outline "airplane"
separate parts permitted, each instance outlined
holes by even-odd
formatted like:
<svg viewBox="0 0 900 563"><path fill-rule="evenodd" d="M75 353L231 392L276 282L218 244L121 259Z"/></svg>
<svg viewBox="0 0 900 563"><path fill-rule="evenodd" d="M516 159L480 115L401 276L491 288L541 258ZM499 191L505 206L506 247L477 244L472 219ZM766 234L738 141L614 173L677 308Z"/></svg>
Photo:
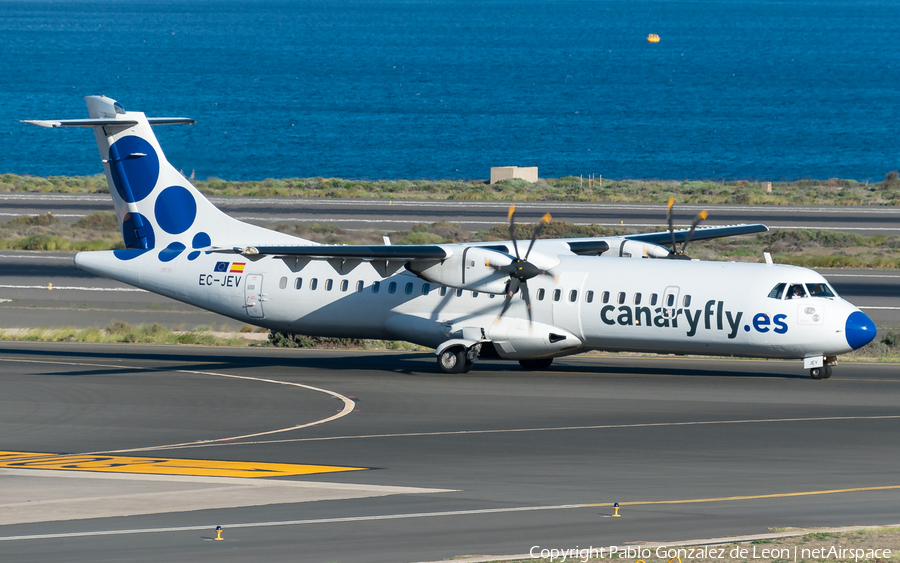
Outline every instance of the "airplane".
<svg viewBox="0 0 900 563"><path fill-rule="evenodd" d="M539 239L549 214L537 225L527 246L516 238L514 207L509 208L509 241L426 245L325 245L239 221L219 210L167 161L151 126L195 123L189 118L149 118L105 96L87 96L88 119L22 121L42 127L93 127L126 248L78 253L74 260L78 268L274 331L339 338L402 340L434 349L440 372L467 373L478 358L516 359L525 370L546 370L555 358L594 350L790 359L801 360L813 379L830 378L837 356L863 346L875 339L876 325L854 305L839 297L823 276L809 269L770 263L739 263L691 260L684 253L689 242L769 230L763 224L697 228L707 213L700 213L689 229L674 230L670 199L667 231L593 238Z"/></svg>

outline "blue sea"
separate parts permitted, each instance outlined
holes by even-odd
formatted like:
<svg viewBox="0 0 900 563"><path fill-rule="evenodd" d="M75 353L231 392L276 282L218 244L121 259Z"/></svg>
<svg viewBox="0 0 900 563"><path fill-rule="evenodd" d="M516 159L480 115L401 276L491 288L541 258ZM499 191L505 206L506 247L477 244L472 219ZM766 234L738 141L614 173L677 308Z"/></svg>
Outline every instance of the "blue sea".
<svg viewBox="0 0 900 563"><path fill-rule="evenodd" d="M83 96L102 93L151 116L184 116L196 119L196 126L158 126L157 134L172 164L200 178L251 179L322 176L358 179L484 179L493 165L538 166L542 177L597 174L607 178L787 180L836 177L880 181L888 171L900 168L900 41L898 0L542 0L151 0L0 1L0 174L93 174L102 171L92 133L85 129L45 130L21 124L18 119L87 117ZM662 37L657 45L645 41L650 32Z"/></svg>

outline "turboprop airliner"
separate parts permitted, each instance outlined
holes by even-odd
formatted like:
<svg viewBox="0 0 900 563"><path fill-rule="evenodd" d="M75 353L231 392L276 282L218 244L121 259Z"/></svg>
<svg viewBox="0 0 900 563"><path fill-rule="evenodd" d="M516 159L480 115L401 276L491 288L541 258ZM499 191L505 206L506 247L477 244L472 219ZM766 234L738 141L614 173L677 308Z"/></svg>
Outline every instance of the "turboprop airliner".
<svg viewBox="0 0 900 563"><path fill-rule="evenodd" d="M403 340L436 349L438 369L447 373L467 372L478 358L517 360L524 369L547 369L554 358L594 350L799 359L814 379L829 378L837 356L870 343L877 331L872 321L855 306L839 297L820 274L804 268L767 263L733 263L690 260L684 253L688 242L768 230L763 224L697 228L705 213L696 217L690 229L675 230L669 204L669 231L597 238L539 239L546 216L527 243L517 240L514 208L509 209L509 241L405 246L324 245L236 220L218 209L166 160L151 126L194 123L188 118L149 118L105 96L88 96L88 119L25 121L43 127L93 127L126 249L77 253L74 263L82 269L274 331L330 337Z"/></svg>

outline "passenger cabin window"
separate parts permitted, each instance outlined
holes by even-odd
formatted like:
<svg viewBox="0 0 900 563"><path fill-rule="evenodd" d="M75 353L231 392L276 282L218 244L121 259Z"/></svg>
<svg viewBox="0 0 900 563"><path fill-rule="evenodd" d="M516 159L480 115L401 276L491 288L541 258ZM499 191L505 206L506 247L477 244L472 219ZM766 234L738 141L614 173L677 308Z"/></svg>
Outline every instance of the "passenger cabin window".
<svg viewBox="0 0 900 563"><path fill-rule="evenodd" d="M430 292L430 284L426 283L422 285L422 295L428 295Z"/></svg>
<svg viewBox="0 0 900 563"><path fill-rule="evenodd" d="M804 288L803 284L792 284L789 288L785 299L791 299L804 298L808 296Z"/></svg>
<svg viewBox="0 0 900 563"><path fill-rule="evenodd" d="M447 295L447 287L443 286L442 286L440 290L440 296L442 296L442 297Z"/></svg>
<svg viewBox="0 0 900 563"><path fill-rule="evenodd" d="M542 300L544 299L545 295L545 289L543 288L539 288L537 292L537 300L541 301Z"/></svg>
<svg viewBox="0 0 900 563"><path fill-rule="evenodd" d="M688 307L690 306L691 302L691 296L689 295L685 295L683 299L683 307L687 308Z"/></svg>
<svg viewBox="0 0 900 563"><path fill-rule="evenodd" d="M456 291L456 295L457 297L461 297L463 293L463 290L461 289L457 289Z"/></svg>
<svg viewBox="0 0 900 563"><path fill-rule="evenodd" d="M781 300L786 284L784 283L779 283L769 292L768 297L770 298L777 299Z"/></svg>
<svg viewBox="0 0 900 563"><path fill-rule="evenodd" d="M279 288L281 289L285 289L287 286L287 277L281 277L279 281Z"/></svg>
<svg viewBox="0 0 900 563"><path fill-rule="evenodd" d="M327 291L331 291L333 287L333 280L331 279L327 279L325 283L325 290Z"/></svg>
<svg viewBox="0 0 900 563"><path fill-rule="evenodd" d="M390 282L388 290L390 294L394 294L396 291L397 287L397 283L395 282Z"/></svg>
<svg viewBox="0 0 900 563"><path fill-rule="evenodd" d="M381 283L379 281L375 281L372 286L372 291L373 293L377 293L379 292Z"/></svg>
<svg viewBox="0 0 900 563"><path fill-rule="evenodd" d="M821 283L816 283L812 284L806 284L806 286L809 291L809 295L812 297L834 297L835 295L827 284Z"/></svg>
<svg viewBox="0 0 900 563"><path fill-rule="evenodd" d="M310 281L310 290L316 290L317 288L317 278L312 278Z"/></svg>
<svg viewBox="0 0 900 563"><path fill-rule="evenodd" d="M639 305L641 304L642 294L640 293L635 293L634 298L634 303L635 305Z"/></svg>
<svg viewBox="0 0 900 563"><path fill-rule="evenodd" d="M553 293L553 300L555 301L559 301L561 297L561 289L555 289Z"/></svg>
<svg viewBox="0 0 900 563"><path fill-rule="evenodd" d="M362 292L364 287L364 284L362 280L360 280L356 282L356 292Z"/></svg>
<svg viewBox="0 0 900 563"><path fill-rule="evenodd" d="M605 291L601 293L601 302L604 304L609 303L610 293L609 291Z"/></svg>
<svg viewBox="0 0 900 563"><path fill-rule="evenodd" d="M571 290L569 294L569 301L574 303L577 299L577 290Z"/></svg>
<svg viewBox="0 0 900 563"><path fill-rule="evenodd" d="M405 288L405 292L407 295L411 295L413 291L414 287L414 285L411 281L410 283L407 283Z"/></svg>
<svg viewBox="0 0 900 563"><path fill-rule="evenodd" d="M302 278L297 278L295 279L294 288L298 290L302 288Z"/></svg>
<svg viewBox="0 0 900 563"><path fill-rule="evenodd" d="M675 302L675 295L673 294L668 294L666 297L666 307L673 307Z"/></svg>
<svg viewBox="0 0 900 563"><path fill-rule="evenodd" d="M621 293L618 293L617 301L619 305L624 304L626 298L626 294L624 292L620 292Z"/></svg>
<svg viewBox="0 0 900 563"><path fill-rule="evenodd" d="M346 280L342 280L340 286L340 290L343 292L347 291L349 284L348 280L344 279Z"/></svg>
<svg viewBox="0 0 900 563"><path fill-rule="evenodd" d="M477 298L478 296L478 292L476 291L472 291L472 296L473 298Z"/></svg>
<svg viewBox="0 0 900 563"><path fill-rule="evenodd" d="M658 295L654 293L650 295L650 305L653 306L657 305L658 299Z"/></svg>
<svg viewBox="0 0 900 563"><path fill-rule="evenodd" d="M587 291L585 295L586 302L588 303L592 303L594 296L594 292L592 291Z"/></svg>

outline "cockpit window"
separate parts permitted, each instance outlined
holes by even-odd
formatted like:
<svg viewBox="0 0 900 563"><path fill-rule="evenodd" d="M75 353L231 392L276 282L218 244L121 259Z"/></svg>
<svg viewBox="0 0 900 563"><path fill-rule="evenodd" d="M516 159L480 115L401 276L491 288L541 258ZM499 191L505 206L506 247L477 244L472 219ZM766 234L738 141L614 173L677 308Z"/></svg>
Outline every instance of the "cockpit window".
<svg viewBox="0 0 900 563"><path fill-rule="evenodd" d="M790 299L803 298L807 297L803 284L792 284L789 289L785 299Z"/></svg>
<svg viewBox="0 0 900 563"><path fill-rule="evenodd" d="M772 289L768 295L769 298L777 299L781 299L783 293L786 286L786 283L779 283Z"/></svg>
<svg viewBox="0 0 900 563"><path fill-rule="evenodd" d="M812 297L834 297L834 293L827 284L823 283L813 283L811 284L806 284L809 291L809 295Z"/></svg>

